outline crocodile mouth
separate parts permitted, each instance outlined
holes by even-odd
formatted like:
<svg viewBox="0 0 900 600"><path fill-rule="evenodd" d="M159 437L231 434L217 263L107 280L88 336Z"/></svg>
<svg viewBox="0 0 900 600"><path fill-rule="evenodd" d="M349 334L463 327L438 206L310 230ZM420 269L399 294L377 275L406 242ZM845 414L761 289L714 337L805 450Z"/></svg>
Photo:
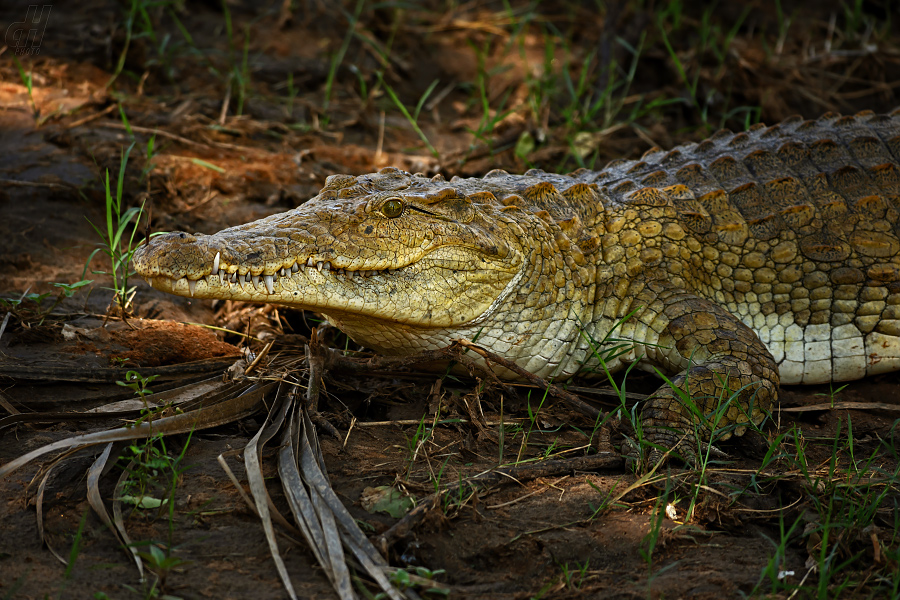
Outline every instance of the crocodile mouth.
<svg viewBox="0 0 900 600"><path fill-rule="evenodd" d="M206 238L176 232L139 247L133 258L134 268L154 289L184 297L268 303L321 312L337 319L373 319L378 322L430 328L458 326L480 317L510 292L507 284L522 273L524 262L519 252L502 252L492 246L488 250L470 245L438 244L426 248L402 249L390 253L373 248L362 248L352 255L334 254L334 248L309 247L299 252L287 252L286 248L245 244L234 248ZM465 302L451 300L465 297Z"/></svg>
<svg viewBox="0 0 900 600"><path fill-rule="evenodd" d="M331 261L319 260L313 257L292 262L267 274L265 268L223 264L221 260L221 252L216 252L210 273L197 279L191 279L186 276L175 278L160 274L145 277L152 287L181 295L205 297L213 293L214 289L230 288L236 293L279 295L291 283L308 285L314 272L325 278L349 283L355 280L368 279L374 276L381 276L400 271L405 267L377 269L354 268L349 266L341 267L335 266Z"/></svg>

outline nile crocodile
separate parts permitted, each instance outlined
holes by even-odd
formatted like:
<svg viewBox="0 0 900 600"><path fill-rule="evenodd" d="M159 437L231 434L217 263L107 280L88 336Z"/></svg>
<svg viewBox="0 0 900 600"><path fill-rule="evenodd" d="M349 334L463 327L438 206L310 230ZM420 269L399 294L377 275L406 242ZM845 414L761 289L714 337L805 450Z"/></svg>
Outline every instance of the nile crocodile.
<svg viewBox="0 0 900 600"><path fill-rule="evenodd" d="M134 268L157 289L184 296L274 303L318 311L362 345L393 355L443 347L459 337L472 340L535 374L560 380L597 365L593 343L611 336L628 342L623 352L606 363L611 372L629 364L664 373L697 404L688 409L669 385L663 385L641 408L644 437L662 448L677 448L689 456L712 433L697 413L711 414L730 393L735 399L719 412L718 427L731 426L718 439L742 434L750 421L758 425L777 397L778 385L849 380L900 368L900 112L891 114L826 115L810 122L794 117L770 128L759 124L740 134L723 131L700 143L647 152L640 160L617 160L599 172L582 169L564 176L533 169L520 176L496 169L482 178L430 177L389 168L362 176L332 175L316 197L293 210L209 235L178 233L160 235L134 253Z"/></svg>

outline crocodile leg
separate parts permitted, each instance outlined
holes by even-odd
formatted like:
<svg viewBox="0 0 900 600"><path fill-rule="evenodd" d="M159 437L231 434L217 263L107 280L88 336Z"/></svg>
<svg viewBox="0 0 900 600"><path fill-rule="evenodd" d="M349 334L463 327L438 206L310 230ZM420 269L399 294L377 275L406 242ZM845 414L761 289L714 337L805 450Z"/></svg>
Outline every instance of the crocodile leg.
<svg viewBox="0 0 900 600"><path fill-rule="evenodd" d="M676 374L650 397L641 409L641 426L644 439L653 446L643 466L649 468L664 458L664 453L670 448L688 462L694 462L703 444L714 438L720 441L745 432L748 422L758 425L776 400L779 381L777 366L771 354L753 331L730 313L711 301L683 291L668 291L659 295L664 309L656 317L666 317L669 323L659 337L658 346L647 349L650 362ZM687 402L672 386L689 395Z"/></svg>

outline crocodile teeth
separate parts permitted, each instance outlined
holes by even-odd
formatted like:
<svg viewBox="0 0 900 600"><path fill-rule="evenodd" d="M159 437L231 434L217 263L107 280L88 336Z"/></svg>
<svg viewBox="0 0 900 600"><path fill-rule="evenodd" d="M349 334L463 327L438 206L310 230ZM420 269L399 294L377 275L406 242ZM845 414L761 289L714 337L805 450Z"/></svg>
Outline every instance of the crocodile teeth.
<svg viewBox="0 0 900 600"><path fill-rule="evenodd" d="M195 293L196 284L196 280L188 280L188 284L190 292L191 297L193 297Z"/></svg>
<svg viewBox="0 0 900 600"><path fill-rule="evenodd" d="M279 276L284 277L286 276L286 271L284 267L282 267L278 272Z"/></svg>
<svg viewBox="0 0 900 600"><path fill-rule="evenodd" d="M220 260L220 254L218 251L214 259L212 269L212 273L214 274L218 273Z"/></svg>
<svg viewBox="0 0 900 600"><path fill-rule="evenodd" d="M232 273L230 279L231 283L235 283L237 280L237 272L233 272L235 273Z"/></svg>
<svg viewBox="0 0 900 600"><path fill-rule="evenodd" d="M322 261L318 261L315 265L319 272L321 272L323 268L324 263Z"/></svg>
<svg viewBox="0 0 900 600"><path fill-rule="evenodd" d="M310 257L307 262L307 266L309 267L313 267L317 266L316 261L314 261L312 257Z"/></svg>
<svg viewBox="0 0 900 600"><path fill-rule="evenodd" d="M259 281L259 276L257 275L252 275L251 277L253 286L254 288L258 287Z"/></svg>
<svg viewBox="0 0 900 600"><path fill-rule="evenodd" d="M331 268L331 263L326 261L327 262L321 263L322 265L320 269L321 270L329 271Z"/></svg>
<svg viewBox="0 0 900 600"><path fill-rule="evenodd" d="M291 267L291 272L294 273L298 272L300 270L299 263L297 263L295 262Z"/></svg>
<svg viewBox="0 0 900 600"><path fill-rule="evenodd" d="M264 280L267 290L270 295L274 295L274 290L273 275L264 275Z"/></svg>

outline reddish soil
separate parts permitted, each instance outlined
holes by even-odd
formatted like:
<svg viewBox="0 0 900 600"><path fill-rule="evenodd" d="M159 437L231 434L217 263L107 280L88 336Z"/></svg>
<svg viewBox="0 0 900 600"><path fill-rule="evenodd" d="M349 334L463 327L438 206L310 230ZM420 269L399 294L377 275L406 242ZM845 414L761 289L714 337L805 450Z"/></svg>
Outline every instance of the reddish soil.
<svg viewBox="0 0 900 600"><path fill-rule="evenodd" d="M99 240L88 222L105 225L103 178L108 169L114 187L122 152L137 138L127 168L124 204L151 206L154 229L209 232L292 208L315 194L331 173L365 173L386 165L448 175L480 175L492 168L570 170L578 167L577 152L589 166L702 137L722 124L737 130L756 117L770 124L796 112L812 118L827 111L890 110L900 104L899 19L874 2L860 20L842 3L783 3L786 30L773 9L751 1L723 4L711 19L711 36L727 49L702 45L700 8L685 9L682 26L669 32L678 57L696 85L693 101L654 23L663 16L620 2L600 13L593 3L542 2L539 12L522 3L436 3L433 9L364 6L345 53L341 49L355 4L306 3L289 14L290 2L227 2L234 37L228 41L220 3L164 3L136 16L131 38L127 33L128 3L93 0L53 6L36 55L19 57L33 89L23 83L9 38L0 60L0 298L19 300L26 291L52 294L39 305L28 301L14 308L0 342L0 413L78 411L134 396L116 383L129 370L161 374L152 386L156 392L221 374L240 349L279 339L274 351L303 358L302 341L316 317L286 310L175 298L135 280L134 316L123 322L112 308L106 275L43 315L58 291L51 282L77 282ZM625 466L498 484L438 511L390 550L390 564L445 571L435 577L456 598L577 598L898 597L897 462L898 373L852 383L835 396L839 402L879 403L862 409L829 408L829 386L783 389L781 407L764 431L722 445L735 460L702 474L671 464L668 476L642 483L606 508L603 501L639 481ZM435 478L446 484L519 459L562 458L622 449L624 426L592 435L593 423L561 403L547 400L533 426L509 427L528 419L527 392L450 378L433 394L434 374L329 374L321 409L343 439L319 434L331 482L344 504L372 535L387 530L397 519L361 508L364 488L391 484L420 501L433 494ZM180 598L286 598L261 527L217 462L217 455L243 448L264 422L261 414L191 435L176 491L174 517L148 510L125 513L128 533L137 543L167 545L180 560L166 577L162 592ZM33 478L45 458L0 481L0 598L120 598L157 596L85 499L85 477L95 453L79 453L53 472L43 493L45 546L38 533ZM597 66L615 61L625 70L647 30L639 68L613 122L636 120L617 126L577 131L561 72L577 84L582 64L592 83L578 99L604 86ZM0 429L0 464L53 441L100 427L94 420L23 423ZM308 547L287 532L278 539L298 597L335 597ZM435 159L389 98L372 75L378 70L411 111L434 79L440 79L417 121L440 155ZM883 493L880 510L866 529L837 521L845 500L859 506ZM438 410L443 420L483 415L483 422L438 425L412 458L420 418L429 424ZM823 546L845 565L826 582L811 569ZM28 2L0 6L0 32L26 18ZM821 536L821 502L834 504L831 544ZM628 392L651 393L660 382L643 375L628 379ZM101 478L100 492L111 502L120 466ZM271 483L273 502L285 515L290 512L277 484ZM326 107L330 65L342 55ZM181 451L187 436L169 438L169 453ZM329 330L325 342L343 349L345 339ZM146 161L146 142L156 130L154 159ZM273 483L278 477L269 451L264 468ZM244 483L243 463L232 456L228 463ZM489 103L493 126L484 128L483 99ZM109 271L110 264L98 254L90 268ZM605 410L604 396L578 392ZM654 520L668 502L675 514ZM73 561L68 570L48 548ZM802 454L812 474L797 468ZM123 55L122 71L107 88ZM164 368L192 364L183 373ZM198 322L238 332L205 329Z"/></svg>

